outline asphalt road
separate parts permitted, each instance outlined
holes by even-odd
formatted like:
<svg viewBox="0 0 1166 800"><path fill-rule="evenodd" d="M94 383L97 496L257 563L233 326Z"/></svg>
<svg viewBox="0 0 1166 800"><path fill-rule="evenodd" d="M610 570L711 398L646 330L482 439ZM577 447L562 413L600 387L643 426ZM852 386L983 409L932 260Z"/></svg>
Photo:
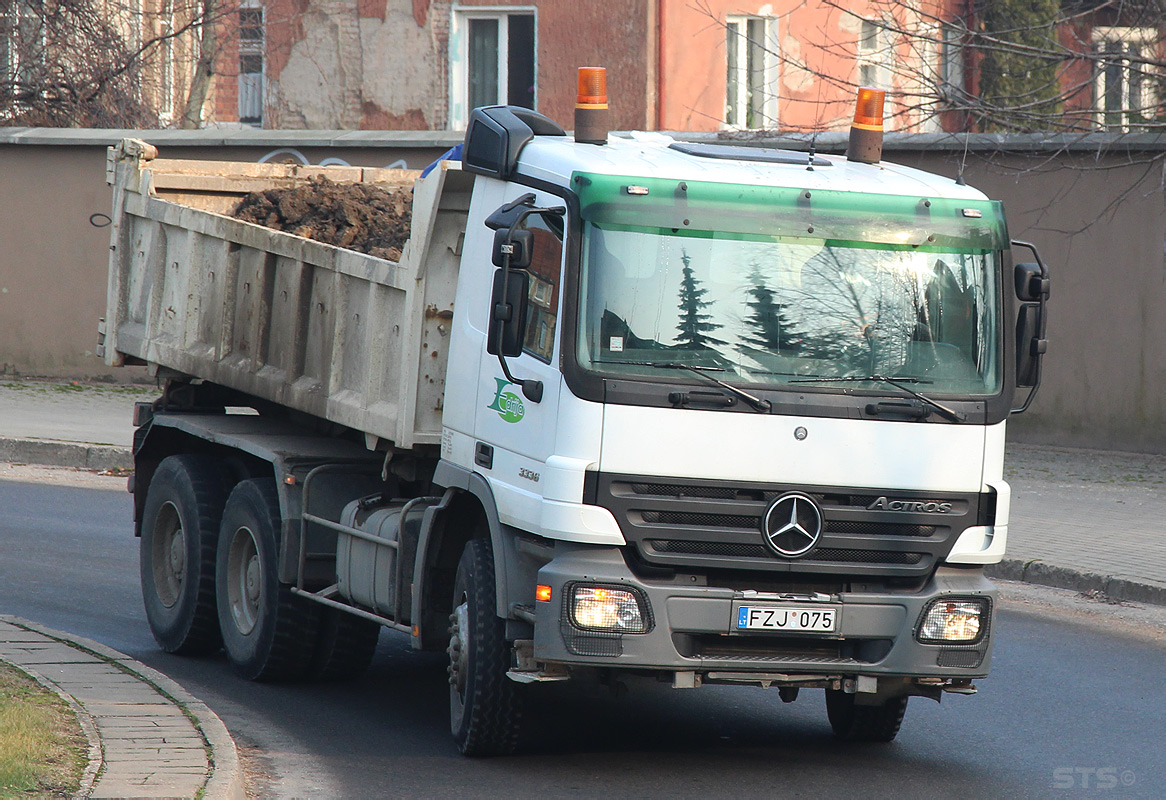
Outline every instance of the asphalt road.
<svg viewBox="0 0 1166 800"><path fill-rule="evenodd" d="M821 692L806 691L794 705L783 705L772 690L715 687L680 692L657 684L633 684L626 696L569 685L535 687L533 739L521 757L473 761L457 755L447 732L444 657L415 654L403 636L384 633L372 669L358 682L323 685L262 685L237 680L223 658L181 659L157 651L146 625L138 587L137 544L130 531L130 496L117 492L0 480L0 610L101 641L171 676L219 714L244 750L254 792L276 797L471 796L695 796L699 795L885 797L1162 797L1166 792L1165 637L1155 635L1156 615L1129 624L1092 613L1088 625L1069 615L1031 613L1025 604L1010 604L1001 612L992 673L975 697L946 696L942 704L912 698L903 730L892 745L844 745L831 738Z"/></svg>

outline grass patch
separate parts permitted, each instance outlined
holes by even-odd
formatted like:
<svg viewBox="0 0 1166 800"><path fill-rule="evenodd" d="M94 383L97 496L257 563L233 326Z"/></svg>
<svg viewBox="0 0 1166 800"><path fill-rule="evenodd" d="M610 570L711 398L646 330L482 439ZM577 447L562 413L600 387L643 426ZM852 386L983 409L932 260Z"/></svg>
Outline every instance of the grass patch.
<svg viewBox="0 0 1166 800"><path fill-rule="evenodd" d="M69 797L75 795L88 761L88 743L73 713L61 699L18 671L5 664L0 664L0 798L41 797Z"/></svg>

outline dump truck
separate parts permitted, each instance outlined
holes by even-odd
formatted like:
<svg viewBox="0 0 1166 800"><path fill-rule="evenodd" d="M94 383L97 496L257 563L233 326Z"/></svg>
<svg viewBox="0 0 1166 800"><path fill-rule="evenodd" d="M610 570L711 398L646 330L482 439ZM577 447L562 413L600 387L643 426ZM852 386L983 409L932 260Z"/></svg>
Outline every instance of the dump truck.
<svg viewBox="0 0 1166 800"><path fill-rule="evenodd" d="M862 90L846 156L672 138L657 133L608 134L601 91L582 98L573 134L532 110L501 105L474 110L461 153L428 172L171 160L133 139L109 150L113 206L107 314L100 327L100 351L109 365L146 364L163 387L159 400L135 407L133 495L145 612L159 646L176 654L224 652L242 678L260 680L353 677L370 664L382 628L401 632L417 650L447 651L451 734L465 755L510 753L523 738L523 705L536 682L598 680L622 687L646 679L689 690L716 683L776 689L784 702L823 689L829 726L843 739L889 741L898 733L909 698L974 693L990 665L998 594L983 572L1006 552L1010 490L1002 475L1006 419L1027 407L1040 381L1050 274L1031 244L1010 241L1002 205L959 181L882 161L882 95ZM231 209L249 192L297 185L322 175L338 182L413 188L411 235L396 262L231 218ZM1015 248L1036 260L1012 263Z"/></svg>

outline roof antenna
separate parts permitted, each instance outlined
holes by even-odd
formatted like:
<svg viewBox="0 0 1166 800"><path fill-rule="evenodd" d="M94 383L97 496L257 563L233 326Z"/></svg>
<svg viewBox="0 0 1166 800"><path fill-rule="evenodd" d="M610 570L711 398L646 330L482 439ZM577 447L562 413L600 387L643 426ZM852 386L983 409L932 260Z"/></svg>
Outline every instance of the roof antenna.
<svg viewBox="0 0 1166 800"><path fill-rule="evenodd" d="M965 130L965 142L964 149L955 183L961 186L965 186L964 173L968 150L968 144L970 137L970 132Z"/></svg>
<svg viewBox="0 0 1166 800"><path fill-rule="evenodd" d="M814 162L816 150L816 137L818 132L816 131L812 134L808 154L808 160L807 171L814 171Z"/></svg>

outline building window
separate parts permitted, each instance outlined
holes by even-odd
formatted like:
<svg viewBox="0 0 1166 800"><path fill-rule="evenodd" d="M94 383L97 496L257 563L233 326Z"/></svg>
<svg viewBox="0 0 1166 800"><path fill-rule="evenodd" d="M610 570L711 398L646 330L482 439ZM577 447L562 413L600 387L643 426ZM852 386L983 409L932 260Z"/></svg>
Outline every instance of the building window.
<svg viewBox="0 0 1166 800"><path fill-rule="evenodd" d="M238 46L239 65L238 74L238 119L242 123L261 127L263 121L264 101L264 70L265 38L264 9L260 7L243 7L239 11Z"/></svg>
<svg viewBox="0 0 1166 800"><path fill-rule="evenodd" d="M949 106L961 104L966 96L964 70L964 32L962 28L949 24L943 24L940 28L939 80L940 100Z"/></svg>
<svg viewBox="0 0 1166 800"><path fill-rule="evenodd" d="M12 82L14 84L19 62L19 21L20 17L18 7L13 4L5 4L0 11L0 78L6 85L6 95L13 91Z"/></svg>
<svg viewBox="0 0 1166 800"><path fill-rule="evenodd" d="M772 18L729 16L726 21L726 56L727 72L725 122L728 127L755 129L775 126L777 121L776 95L777 77L776 49L772 38L776 32L776 23Z"/></svg>
<svg viewBox="0 0 1166 800"><path fill-rule="evenodd" d="M28 0L8 0L0 4L0 79L5 87L5 95L18 99L21 95L36 89L39 81L37 65L44 63L46 42L43 11L32 7Z"/></svg>
<svg viewBox="0 0 1166 800"><path fill-rule="evenodd" d="M458 10L453 13L454 34L451 38L451 123L454 128L465 128L472 109L482 106L506 104L535 109L537 99L536 82L536 21L533 7L502 10Z"/></svg>
<svg viewBox="0 0 1166 800"><path fill-rule="evenodd" d="M163 0L159 14L160 55L159 60L159 90L158 109L159 119L162 124L168 124L174 121L175 69L175 42L176 24L173 0Z"/></svg>
<svg viewBox="0 0 1166 800"><path fill-rule="evenodd" d="M859 85L886 90L890 88L890 78L889 59L891 55L891 49L889 45L889 32L880 21L862 20L856 50Z"/></svg>
<svg viewBox="0 0 1166 800"><path fill-rule="evenodd" d="M1097 55L1094 83L1094 106L1099 124L1110 130L1126 132L1140 130L1157 119L1158 92L1157 88L1158 74L1154 65L1158 60L1158 31L1152 28L1112 27L1096 27L1093 32L1094 49Z"/></svg>

